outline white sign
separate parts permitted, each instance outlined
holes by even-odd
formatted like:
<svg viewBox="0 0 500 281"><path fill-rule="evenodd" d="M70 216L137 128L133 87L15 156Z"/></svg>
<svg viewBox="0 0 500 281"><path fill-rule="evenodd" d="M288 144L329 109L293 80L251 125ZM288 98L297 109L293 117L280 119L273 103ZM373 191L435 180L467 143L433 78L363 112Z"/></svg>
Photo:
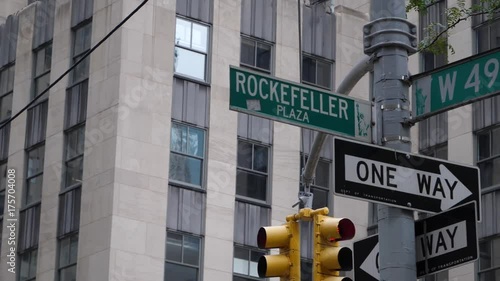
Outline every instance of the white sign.
<svg viewBox="0 0 500 281"><path fill-rule="evenodd" d="M345 155L345 177L347 181L388 189L441 200L441 210L447 210L472 194L444 165L439 165L440 174L426 172L389 164L383 162L366 159L349 155Z"/></svg>
<svg viewBox="0 0 500 281"><path fill-rule="evenodd" d="M466 220L442 228L416 237L416 244L417 262L425 260L425 257L431 258L455 251L467 247L467 243Z"/></svg>

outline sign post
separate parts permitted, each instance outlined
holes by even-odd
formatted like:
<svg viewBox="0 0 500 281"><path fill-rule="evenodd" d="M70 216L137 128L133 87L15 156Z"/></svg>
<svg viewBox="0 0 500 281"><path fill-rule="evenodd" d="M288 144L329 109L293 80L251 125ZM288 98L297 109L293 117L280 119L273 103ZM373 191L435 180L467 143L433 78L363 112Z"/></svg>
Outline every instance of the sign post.
<svg viewBox="0 0 500 281"><path fill-rule="evenodd" d="M464 205L425 219L421 220L415 222L416 258L417 278L438 272L467 263L475 261L478 257L478 248L476 222L476 206L475 202L471 202ZM354 258L355 278L364 281L376 281L380 280L379 269L379 242L378 235L374 235L354 243Z"/></svg>
<svg viewBox="0 0 500 281"><path fill-rule="evenodd" d="M358 139L367 142L371 141L371 107L370 102L354 99L344 95L340 95L316 88L300 84L259 73L231 66L230 71L230 109L237 111L278 121L324 132Z"/></svg>
<svg viewBox="0 0 500 281"><path fill-rule="evenodd" d="M381 147L342 139L334 138L335 194L407 209L433 213L438 213L467 202L474 201L478 202L478 220L480 220L480 198L479 169L474 166L465 165Z"/></svg>

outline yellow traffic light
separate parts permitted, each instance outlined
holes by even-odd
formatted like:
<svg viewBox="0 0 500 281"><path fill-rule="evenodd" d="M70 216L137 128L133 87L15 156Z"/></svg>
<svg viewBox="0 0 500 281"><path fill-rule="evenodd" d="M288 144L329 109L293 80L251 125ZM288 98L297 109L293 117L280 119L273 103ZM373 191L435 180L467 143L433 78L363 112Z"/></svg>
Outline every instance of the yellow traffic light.
<svg viewBox="0 0 500 281"><path fill-rule="evenodd" d="M314 281L353 281L349 277L340 277L340 271L352 270L353 265L352 258L352 250L346 247L339 247L338 241L353 239L355 232L355 227L351 220L344 218L334 218L319 214L314 216L314 238L313 275ZM327 210L323 213L328 214Z"/></svg>
<svg viewBox="0 0 500 281"><path fill-rule="evenodd" d="M279 255L265 255L260 258L258 262L258 271L259 277L281 277L280 280L300 280L300 240L299 223L296 221L289 221L284 225L280 226L260 227L257 238L257 243L259 248L264 249L279 248L280 252Z"/></svg>

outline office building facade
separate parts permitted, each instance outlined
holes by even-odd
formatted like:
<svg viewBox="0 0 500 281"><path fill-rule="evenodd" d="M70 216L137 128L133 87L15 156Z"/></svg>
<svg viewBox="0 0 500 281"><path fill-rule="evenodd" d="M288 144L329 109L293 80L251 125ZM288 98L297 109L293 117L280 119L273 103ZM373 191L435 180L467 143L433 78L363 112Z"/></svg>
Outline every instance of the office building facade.
<svg viewBox="0 0 500 281"><path fill-rule="evenodd" d="M2 225L0 251L0 280L48 280L72 281L119 280L257 280L256 261L265 251L257 248L256 233L260 226L281 224L287 215L296 212L297 194L300 189L300 173L315 138L314 131L229 110L229 66L235 66L332 91L363 56L362 28L369 20L369 1L339 1L245 0L150 0L107 40L42 96L42 92L78 61L143 1L70 0L12 1L1 0L0 8L0 124L7 124L0 131L0 221ZM412 130L413 151L478 166L482 169L483 222L480 226L480 261L425 278L439 281L500 280L496 192L498 185L499 123L498 100L493 98L445 113L416 125ZM372 203L333 196L333 156L332 141L330 136L322 151L312 190L315 196L313 207L328 207L334 216L350 218L357 226L357 240L376 232L376 213ZM449 41L456 53L437 56L429 53L415 54L410 59L410 73L419 73L496 47L499 27L483 17L462 23L450 32ZM409 13L409 18L424 34L426 25L442 19L444 7L457 4L450 0L434 4L428 14ZM309 225L302 226L302 280L311 280L311 234ZM351 96L367 100L370 93L368 73L351 92ZM12 234L16 240L14 266L10 262ZM11 218L17 219L15 229L8 228ZM14 120L8 119L22 111Z"/></svg>

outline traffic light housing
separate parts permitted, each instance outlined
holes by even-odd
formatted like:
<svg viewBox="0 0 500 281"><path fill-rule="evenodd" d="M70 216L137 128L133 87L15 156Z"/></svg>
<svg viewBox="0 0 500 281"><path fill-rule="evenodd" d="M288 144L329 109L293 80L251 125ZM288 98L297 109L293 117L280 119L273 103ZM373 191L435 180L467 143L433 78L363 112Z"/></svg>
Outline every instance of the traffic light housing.
<svg viewBox="0 0 500 281"><path fill-rule="evenodd" d="M259 277L280 277L280 280L291 280L300 281L300 240L299 223L296 221L287 221L285 225L277 226L261 227L258 233L257 240L258 248L265 249L279 248L279 255L265 255L261 257L258 262L258 271Z"/></svg>
<svg viewBox="0 0 500 281"><path fill-rule="evenodd" d="M314 216L314 242L313 265L313 275L314 281L353 281L349 277L340 277L340 271L345 271L352 270L353 265L352 258L352 250L346 247L340 247L338 242L344 240L348 240L353 238L355 234L355 227L351 220L344 218L335 218L319 214Z"/></svg>

